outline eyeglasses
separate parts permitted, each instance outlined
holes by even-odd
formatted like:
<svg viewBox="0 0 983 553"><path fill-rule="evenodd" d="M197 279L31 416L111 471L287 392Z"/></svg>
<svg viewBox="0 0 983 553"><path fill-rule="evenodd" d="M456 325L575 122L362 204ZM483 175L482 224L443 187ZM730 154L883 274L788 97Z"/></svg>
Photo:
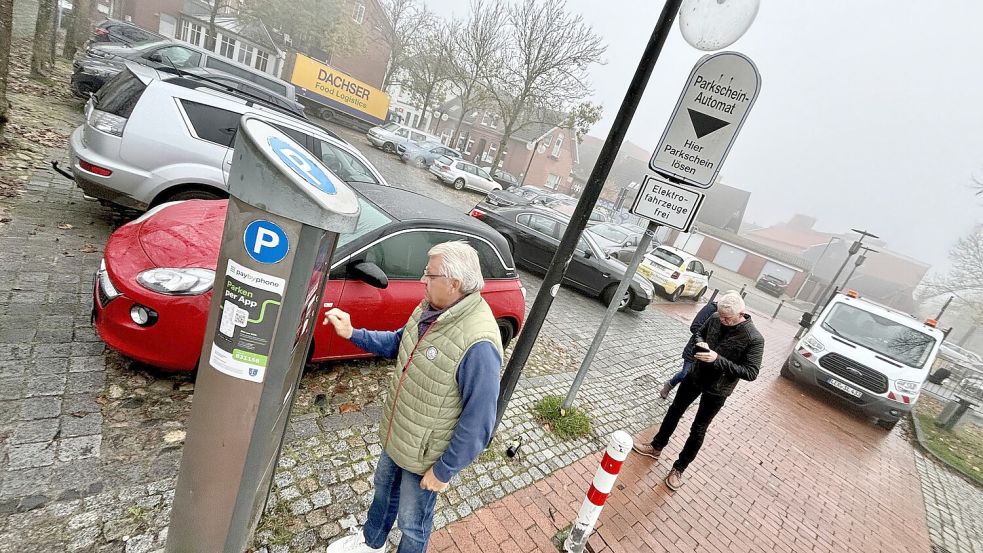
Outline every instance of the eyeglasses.
<svg viewBox="0 0 983 553"><path fill-rule="evenodd" d="M425 273L421 276L424 278L430 279L439 278L447 278L447 275L437 274L429 274Z"/></svg>

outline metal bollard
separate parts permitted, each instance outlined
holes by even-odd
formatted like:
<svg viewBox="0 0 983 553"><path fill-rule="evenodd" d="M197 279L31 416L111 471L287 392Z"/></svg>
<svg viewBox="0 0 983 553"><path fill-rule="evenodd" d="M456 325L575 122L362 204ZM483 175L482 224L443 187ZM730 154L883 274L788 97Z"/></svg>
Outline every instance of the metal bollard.
<svg viewBox="0 0 983 553"><path fill-rule="evenodd" d="M742 298L744 298L746 295L746 284L744 284L741 289L739 293Z"/></svg>
<svg viewBox="0 0 983 553"><path fill-rule="evenodd" d="M779 304L771 318L773 320L777 317L780 311L784 304L785 300L781 300Z"/></svg>
<svg viewBox="0 0 983 553"><path fill-rule="evenodd" d="M708 300L708 303L713 303L715 299L719 292L719 289L715 288L714 288L713 292Z"/></svg>
<svg viewBox="0 0 983 553"><path fill-rule="evenodd" d="M604 504L613 487L614 483L623 463L632 447L632 438L626 432L618 430L613 433L607 448L570 533L564 543L564 550L568 553L581 553L583 550L597 520Z"/></svg>

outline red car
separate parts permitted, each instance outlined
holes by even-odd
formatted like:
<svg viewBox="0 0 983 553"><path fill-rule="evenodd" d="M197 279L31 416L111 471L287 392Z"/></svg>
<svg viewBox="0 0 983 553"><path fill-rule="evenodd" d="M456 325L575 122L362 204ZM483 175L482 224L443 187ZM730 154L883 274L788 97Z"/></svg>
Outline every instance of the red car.
<svg viewBox="0 0 983 553"><path fill-rule="evenodd" d="M93 313L95 327L105 343L127 357L169 370L194 370L198 365L211 298L211 291L228 201L191 200L160 205L114 232L107 243L103 263L96 276ZM355 233L340 235L323 296L320 321L331 306L350 311L354 326L377 330L394 330L402 327L425 293L420 280L428 259L427 252L434 244L451 240L466 240L477 249L486 283L482 294L496 316L505 345L518 333L524 318L525 290L518 280L511 253L503 237L488 226L425 196L386 186L358 184L361 213ZM313 361L337 360L371 356L335 334L331 325L317 324L310 356ZM366 263L376 265L389 279L385 288L365 272Z"/></svg>

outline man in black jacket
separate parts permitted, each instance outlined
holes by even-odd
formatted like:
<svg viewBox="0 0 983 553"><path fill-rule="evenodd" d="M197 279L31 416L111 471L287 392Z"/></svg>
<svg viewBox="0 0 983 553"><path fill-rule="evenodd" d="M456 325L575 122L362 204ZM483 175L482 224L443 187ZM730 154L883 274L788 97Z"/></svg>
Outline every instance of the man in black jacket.
<svg viewBox="0 0 983 553"><path fill-rule="evenodd" d="M720 410L740 379L752 381L757 378L763 355L764 338L754 326L749 315L744 313L745 305L740 295L724 295L717 301L717 311L696 334L696 364L683 381L657 433L649 443L636 442L633 447L637 453L658 459L686 409L699 397L700 401L687 441L664 481L673 492L683 485L682 476L688 465L695 459L711 421Z"/></svg>

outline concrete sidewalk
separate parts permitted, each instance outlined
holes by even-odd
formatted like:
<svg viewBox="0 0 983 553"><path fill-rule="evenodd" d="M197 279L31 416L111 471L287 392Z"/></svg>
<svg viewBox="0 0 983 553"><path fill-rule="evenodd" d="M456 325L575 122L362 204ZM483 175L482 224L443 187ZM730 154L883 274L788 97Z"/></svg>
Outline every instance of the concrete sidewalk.
<svg viewBox="0 0 983 553"><path fill-rule="evenodd" d="M764 368L755 383L742 383L712 425L701 453L686 473L685 487L673 494L661 482L685 440L694 409L690 409L659 463L632 453L627 460L588 545L595 551L827 551L831 552L928 551L930 547L918 475L911 447L900 430L888 434L868 421L826 404L821 397L778 377L778 368L788 351L795 328L780 322L761 321L758 325L767 340ZM600 451L435 533L430 549L434 551L554 551L550 538L573 521L600 460ZM677 319L689 320L694 306L678 305L664 308ZM656 430L656 425L636 435L648 441Z"/></svg>

